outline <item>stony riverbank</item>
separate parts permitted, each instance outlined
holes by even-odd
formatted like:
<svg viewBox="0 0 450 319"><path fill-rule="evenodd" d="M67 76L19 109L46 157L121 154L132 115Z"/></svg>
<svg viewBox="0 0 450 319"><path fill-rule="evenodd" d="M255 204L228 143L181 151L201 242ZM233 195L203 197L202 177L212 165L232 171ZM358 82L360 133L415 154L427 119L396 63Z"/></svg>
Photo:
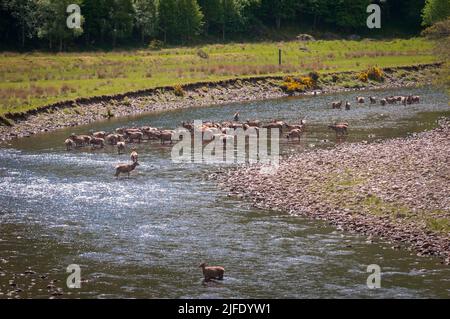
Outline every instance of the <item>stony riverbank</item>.
<svg viewBox="0 0 450 319"><path fill-rule="evenodd" d="M450 119L440 121L440 128L405 138L394 139L372 144L343 144L331 149L322 149L295 155L281 161L279 169L272 175L262 174L259 166L252 166L222 171L212 175L230 195L249 200L258 208L278 210L326 221L340 229L363 234L369 236L369 240L380 238L391 241L394 249L408 249L420 255L430 255L440 257L445 264L450 264Z"/></svg>
<svg viewBox="0 0 450 319"><path fill-rule="evenodd" d="M196 107L278 98L286 96L285 92L281 89L282 77L259 77L261 78L241 79L212 83L198 83L183 87L183 91L180 95L171 87L153 89L112 96L103 96L92 98L61 102L27 114L13 114L5 117L0 123L0 143L16 138L26 137L43 132L53 131L58 129L86 124L114 117L118 117L183 108ZM438 70L439 64L424 65L384 69L386 79L381 83L371 81L364 83L356 80L358 72L345 72L322 75L319 81L319 87L315 92L322 94L344 91L383 88L409 87L430 84ZM313 91L300 94L313 94ZM13 124L10 127L4 124Z"/></svg>

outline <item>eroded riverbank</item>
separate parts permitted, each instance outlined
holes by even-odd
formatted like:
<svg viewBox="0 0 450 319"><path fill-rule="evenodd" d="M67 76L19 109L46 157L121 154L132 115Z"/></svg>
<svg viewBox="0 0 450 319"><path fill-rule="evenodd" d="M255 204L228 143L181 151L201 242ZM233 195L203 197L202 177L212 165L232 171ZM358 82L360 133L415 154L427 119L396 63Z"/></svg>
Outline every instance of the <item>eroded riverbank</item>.
<svg viewBox="0 0 450 319"><path fill-rule="evenodd" d="M0 143L16 138L27 137L44 132L49 132L59 129L78 126L105 120L112 117L122 117L160 111L235 103L279 98L287 96L285 92L281 89L282 77L260 77L262 78L240 79L211 83L200 83L183 86L183 96L178 96L172 87L159 88L111 96L102 96L86 99L81 98L76 100L57 103L33 112L22 114L7 115L7 121L14 126L0 125ZM431 83L438 71L440 64L421 65L384 69L385 79L381 83L370 81L366 83L355 81L359 72L345 72L325 74L320 77L318 89L313 90L320 94L326 94L346 91L372 89L381 89L423 86ZM307 92L300 95L310 95L314 92Z"/></svg>
<svg viewBox="0 0 450 319"><path fill-rule="evenodd" d="M440 122L440 127L432 131L415 134L411 137L393 139L371 144L361 143L339 145L335 148L310 151L295 155L282 161L274 175L261 174L259 166L244 167L221 172L213 176L230 194L253 202L254 206L263 209L273 209L327 221L340 229L360 233L371 237L381 237L393 242L393 248L414 250L420 255L430 255L440 257L446 265L450 263L450 171L450 127L448 118Z"/></svg>

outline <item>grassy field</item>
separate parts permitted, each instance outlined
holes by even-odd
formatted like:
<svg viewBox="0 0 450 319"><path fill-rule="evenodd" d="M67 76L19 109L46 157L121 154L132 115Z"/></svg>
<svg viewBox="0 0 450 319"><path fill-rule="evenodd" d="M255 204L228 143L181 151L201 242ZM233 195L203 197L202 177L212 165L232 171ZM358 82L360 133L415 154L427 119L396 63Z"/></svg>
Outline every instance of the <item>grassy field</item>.
<svg viewBox="0 0 450 319"><path fill-rule="evenodd" d="M240 77L305 73L314 70L321 72L332 71L361 70L370 65L377 65L381 67L396 66L435 62L435 58L432 54L432 43L422 38L405 40L383 41L317 41L306 44L297 42L211 45L198 48L170 48L157 51L145 50L101 53L64 53L58 54L36 53L22 54L5 52L0 55L0 115L9 112L25 111L58 101L81 97L120 93L153 87ZM278 65L278 48L283 51L283 65Z"/></svg>

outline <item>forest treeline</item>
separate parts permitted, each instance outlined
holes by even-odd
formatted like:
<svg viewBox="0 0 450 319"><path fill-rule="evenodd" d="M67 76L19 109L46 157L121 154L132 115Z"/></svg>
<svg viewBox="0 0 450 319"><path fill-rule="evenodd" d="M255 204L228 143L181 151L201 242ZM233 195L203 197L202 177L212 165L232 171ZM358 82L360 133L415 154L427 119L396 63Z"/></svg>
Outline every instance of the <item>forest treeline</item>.
<svg viewBox="0 0 450 319"><path fill-rule="evenodd" d="M373 31L382 34L392 34L396 32L419 33L422 27L444 19L450 15L450 0L243 0L0 0L0 41L2 49L11 49L26 50L31 49L70 50L100 48L110 48L129 45L138 46L146 45L155 40L170 44L191 44L201 42L240 40L258 40L285 29L340 33L366 33L370 31L365 24L368 16L367 6L373 3L379 4L382 10L382 29ZM81 10L81 28L68 29L66 25L67 7L71 4L77 4Z"/></svg>

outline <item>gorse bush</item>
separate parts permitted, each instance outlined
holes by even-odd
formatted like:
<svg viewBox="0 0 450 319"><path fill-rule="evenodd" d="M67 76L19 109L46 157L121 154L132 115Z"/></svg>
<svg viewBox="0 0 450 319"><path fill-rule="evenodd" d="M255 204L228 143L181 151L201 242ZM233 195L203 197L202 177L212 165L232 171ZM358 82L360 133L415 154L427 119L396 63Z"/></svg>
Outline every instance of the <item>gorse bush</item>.
<svg viewBox="0 0 450 319"><path fill-rule="evenodd" d="M174 88L174 93L175 95L180 97L184 96L185 93L181 85L175 85Z"/></svg>
<svg viewBox="0 0 450 319"><path fill-rule="evenodd" d="M367 70L360 73L359 73L357 77L359 81L363 82L367 82L370 80L380 82L384 81L384 73L381 68L380 68L376 66L372 66Z"/></svg>
<svg viewBox="0 0 450 319"><path fill-rule="evenodd" d="M364 82L368 82L369 77L367 72L366 71L362 71L364 72L359 73L357 77L359 81Z"/></svg>
<svg viewBox="0 0 450 319"><path fill-rule="evenodd" d="M372 66L374 67L370 67L368 71L367 70L368 78L371 80L375 81L380 82L384 80L384 73L381 68L380 68L376 66Z"/></svg>
<svg viewBox="0 0 450 319"><path fill-rule="evenodd" d="M310 76L305 76L307 77L301 77L297 80L301 83L299 84L305 85L306 88L309 89L313 88L315 85L316 81L311 78Z"/></svg>
<svg viewBox="0 0 450 319"><path fill-rule="evenodd" d="M301 92L305 91L305 86L295 81L291 81L293 82L285 82L282 87L286 93L287 93L290 95L294 94L296 92Z"/></svg>
<svg viewBox="0 0 450 319"><path fill-rule="evenodd" d="M288 76L289 77L285 77L281 86L281 87L284 91L290 95L292 95L296 92L303 92L316 86L314 81L310 76L295 78Z"/></svg>

